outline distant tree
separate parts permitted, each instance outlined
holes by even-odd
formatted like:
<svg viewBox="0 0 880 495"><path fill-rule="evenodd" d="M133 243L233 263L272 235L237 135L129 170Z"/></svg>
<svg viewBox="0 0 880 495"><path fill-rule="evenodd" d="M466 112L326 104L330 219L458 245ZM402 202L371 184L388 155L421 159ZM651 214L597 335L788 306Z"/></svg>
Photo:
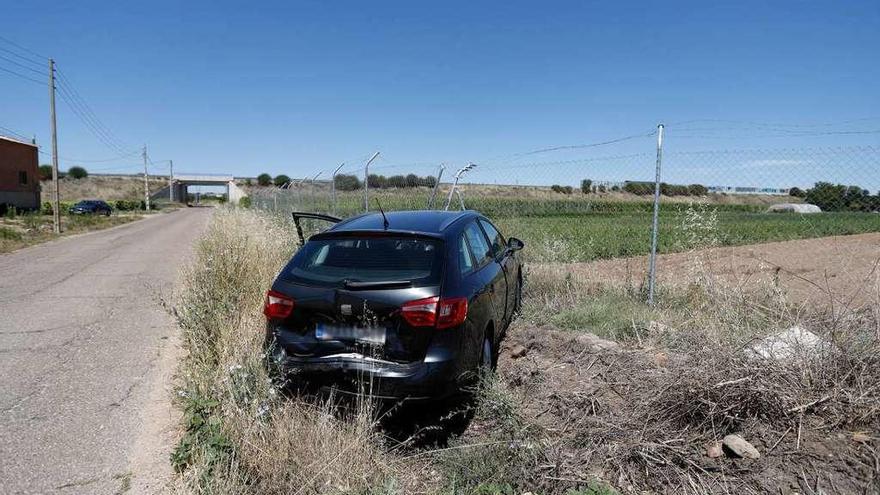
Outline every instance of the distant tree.
<svg viewBox="0 0 880 495"><path fill-rule="evenodd" d="M402 188L407 187L406 177L402 175L389 176L387 182L389 187Z"/></svg>
<svg viewBox="0 0 880 495"><path fill-rule="evenodd" d="M275 177L273 181L273 182L276 187L280 187L290 182L292 180L287 175L281 174L276 176Z"/></svg>
<svg viewBox="0 0 880 495"><path fill-rule="evenodd" d="M244 182L244 185L248 186L252 186L252 180L250 178L246 178Z"/></svg>
<svg viewBox="0 0 880 495"><path fill-rule="evenodd" d="M650 182L627 181L624 183L623 190L626 192L637 195L648 195L654 192L654 184Z"/></svg>
<svg viewBox="0 0 880 495"><path fill-rule="evenodd" d="M858 186L848 186L826 182L817 182L814 187L807 190L804 198L807 203L815 204L825 211L871 211L875 210L880 199L876 196L871 196L869 191Z"/></svg>
<svg viewBox="0 0 880 495"><path fill-rule="evenodd" d="M271 185L272 181L272 176L267 173L263 173L258 176L257 177L257 183L261 186L267 186Z"/></svg>
<svg viewBox="0 0 880 495"><path fill-rule="evenodd" d="M423 180L423 185L427 187L433 188L436 184L437 180L436 177L432 176L426 176Z"/></svg>
<svg viewBox="0 0 880 495"><path fill-rule="evenodd" d="M620 190L620 186L616 185L615 185L611 187L611 191L615 192L619 192Z"/></svg>
<svg viewBox="0 0 880 495"><path fill-rule="evenodd" d="M601 185L598 185L597 189L599 193L605 193L606 191L606 186L603 184L599 184Z"/></svg>
<svg viewBox="0 0 880 495"><path fill-rule="evenodd" d="M562 192L566 194L572 194L574 189L573 188L572 186L566 186L562 187Z"/></svg>
<svg viewBox="0 0 880 495"><path fill-rule="evenodd" d="M562 186L561 186L557 184L553 184L552 186L551 184L551 189L553 192L560 193L562 192Z"/></svg>
<svg viewBox="0 0 880 495"><path fill-rule="evenodd" d="M409 173L411 174L406 175L405 179L405 183L406 187L418 187L420 184L420 178L415 174Z"/></svg>
<svg viewBox="0 0 880 495"><path fill-rule="evenodd" d="M793 187L789 189L789 196L800 198L804 198L806 196L806 192L803 190L797 187Z"/></svg>
<svg viewBox="0 0 880 495"><path fill-rule="evenodd" d="M335 186L337 190L344 191L351 191L359 189L363 186L361 182L356 175L338 174L335 178Z"/></svg>
<svg viewBox="0 0 880 495"><path fill-rule="evenodd" d="M369 188L382 188L387 187L387 180L384 176L376 174L369 174L367 181Z"/></svg>
<svg viewBox="0 0 880 495"><path fill-rule="evenodd" d="M38 173L40 180L52 180L52 169L53 171L52 165L47 164L39 165Z"/></svg>
<svg viewBox="0 0 880 495"><path fill-rule="evenodd" d="M78 166L73 167L69 168L67 174L74 179L82 179L88 177L88 173L85 168Z"/></svg>
<svg viewBox="0 0 880 495"><path fill-rule="evenodd" d="M581 192L584 194L590 194L592 191L592 180L588 179L583 179L581 182Z"/></svg>
<svg viewBox="0 0 880 495"><path fill-rule="evenodd" d="M692 196L704 196L708 194L708 188L700 184L692 184L687 186L688 194Z"/></svg>

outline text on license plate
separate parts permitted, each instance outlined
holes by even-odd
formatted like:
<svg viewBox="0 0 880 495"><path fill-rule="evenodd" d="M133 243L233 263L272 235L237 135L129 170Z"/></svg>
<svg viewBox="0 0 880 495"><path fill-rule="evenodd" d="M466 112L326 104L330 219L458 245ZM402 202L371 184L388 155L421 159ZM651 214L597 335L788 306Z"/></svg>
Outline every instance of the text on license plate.
<svg viewBox="0 0 880 495"><path fill-rule="evenodd" d="M321 340L353 340L374 344L385 345L386 329L382 327L367 327L341 326L318 323L315 331L316 339Z"/></svg>

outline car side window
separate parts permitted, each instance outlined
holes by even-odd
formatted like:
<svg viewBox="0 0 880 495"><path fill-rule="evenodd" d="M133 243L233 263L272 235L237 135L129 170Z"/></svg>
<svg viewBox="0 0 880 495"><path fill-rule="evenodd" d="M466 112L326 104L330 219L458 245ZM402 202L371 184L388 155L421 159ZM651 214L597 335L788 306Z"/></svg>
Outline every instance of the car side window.
<svg viewBox="0 0 880 495"><path fill-rule="evenodd" d="M500 256L505 250L507 246L503 237L493 225L487 221L480 219L479 221L491 243L491 248L492 256L495 257Z"/></svg>
<svg viewBox="0 0 880 495"><path fill-rule="evenodd" d="M459 241L459 263L460 271L462 274L466 274L474 269L474 262L467 242L464 235L461 235Z"/></svg>
<svg viewBox="0 0 880 495"><path fill-rule="evenodd" d="M488 260L492 259L492 253L488 242L483 232L475 222L473 222L465 228L464 234L470 247L477 266L481 266Z"/></svg>

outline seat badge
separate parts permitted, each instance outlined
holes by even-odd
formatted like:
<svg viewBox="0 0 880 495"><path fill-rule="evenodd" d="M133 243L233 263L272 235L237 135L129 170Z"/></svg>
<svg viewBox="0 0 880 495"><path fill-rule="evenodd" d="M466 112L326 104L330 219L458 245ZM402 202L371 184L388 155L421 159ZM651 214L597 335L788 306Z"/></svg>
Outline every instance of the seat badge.
<svg viewBox="0 0 880 495"><path fill-rule="evenodd" d="M340 307L340 313L347 316L352 315L352 306L349 304L341 304Z"/></svg>

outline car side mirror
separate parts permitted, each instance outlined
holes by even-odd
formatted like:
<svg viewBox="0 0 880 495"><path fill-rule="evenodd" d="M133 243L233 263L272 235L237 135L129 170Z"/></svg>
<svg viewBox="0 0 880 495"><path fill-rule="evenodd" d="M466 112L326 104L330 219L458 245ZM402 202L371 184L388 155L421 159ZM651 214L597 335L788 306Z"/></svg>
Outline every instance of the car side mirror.
<svg viewBox="0 0 880 495"><path fill-rule="evenodd" d="M524 242L519 239L512 237L508 238L508 248L512 251L518 251L524 248L525 246Z"/></svg>

